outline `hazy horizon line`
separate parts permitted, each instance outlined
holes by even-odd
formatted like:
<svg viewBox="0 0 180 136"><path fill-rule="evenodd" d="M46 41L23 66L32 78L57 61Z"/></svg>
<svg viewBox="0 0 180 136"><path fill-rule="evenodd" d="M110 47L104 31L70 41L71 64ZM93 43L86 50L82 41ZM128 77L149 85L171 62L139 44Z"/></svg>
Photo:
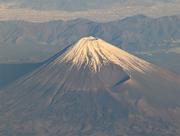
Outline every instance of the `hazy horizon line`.
<svg viewBox="0 0 180 136"><path fill-rule="evenodd" d="M71 20L79 18L85 18L93 21L102 22L107 22L122 19L131 16L142 14L146 16L157 18L158 17L165 16L180 15L180 2L175 2L177 3L163 3L165 4L160 3L155 5L137 5L133 4L127 5L115 5L111 7L102 9L91 9L84 11L75 11L55 10L39 10L27 8L10 8L0 4L0 21L13 20L21 20L33 22L46 22L56 20Z"/></svg>

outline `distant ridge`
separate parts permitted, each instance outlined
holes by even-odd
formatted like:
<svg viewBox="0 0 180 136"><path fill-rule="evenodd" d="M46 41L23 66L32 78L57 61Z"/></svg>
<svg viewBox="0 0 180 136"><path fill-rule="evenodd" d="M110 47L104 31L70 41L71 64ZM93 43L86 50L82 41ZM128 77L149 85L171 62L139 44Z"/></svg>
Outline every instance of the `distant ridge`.
<svg viewBox="0 0 180 136"><path fill-rule="evenodd" d="M127 18L122 20L109 22L110 23L100 23L87 20L83 19L79 19L70 21L55 21L43 23L35 23L20 21L6 21L0 22L0 55L1 53L0 62L3 63L7 58L9 63L13 62L39 62L51 56L57 52L57 50L61 50L67 46L77 41L82 37L91 35L105 40L127 51L135 53L136 52L144 52L161 50L165 49L166 50L172 49L178 47L180 32L178 28L180 21L180 17L178 16L163 17L155 19L140 15Z"/></svg>

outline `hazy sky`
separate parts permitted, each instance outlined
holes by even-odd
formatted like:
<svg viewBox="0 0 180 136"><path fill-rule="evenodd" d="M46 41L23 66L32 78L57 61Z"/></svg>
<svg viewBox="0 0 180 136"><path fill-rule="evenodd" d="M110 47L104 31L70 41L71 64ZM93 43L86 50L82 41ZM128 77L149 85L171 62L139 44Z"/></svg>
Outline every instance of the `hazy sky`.
<svg viewBox="0 0 180 136"><path fill-rule="evenodd" d="M175 15L180 13L180 0L0 0L0 20L11 20L18 19L32 21L43 21L64 19L62 20L78 18L80 17L98 21L109 21L123 18L129 16L138 14L142 14L154 17L164 16L171 15Z"/></svg>

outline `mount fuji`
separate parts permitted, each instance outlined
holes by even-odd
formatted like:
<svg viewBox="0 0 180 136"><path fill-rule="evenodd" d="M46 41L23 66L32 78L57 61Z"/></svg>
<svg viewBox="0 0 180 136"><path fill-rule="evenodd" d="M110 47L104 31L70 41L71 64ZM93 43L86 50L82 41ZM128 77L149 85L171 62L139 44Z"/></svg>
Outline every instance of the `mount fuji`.
<svg viewBox="0 0 180 136"><path fill-rule="evenodd" d="M21 135L44 136L56 135L69 136L147 136L151 135L156 136L175 136L180 135L180 79L177 75L143 60L120 49L112 45L101 39L89 36L81 39L73 45L68 47L51 58L43 65L36 70L16 81L11 85L3 89L0 93L0 135Z"/></svg>

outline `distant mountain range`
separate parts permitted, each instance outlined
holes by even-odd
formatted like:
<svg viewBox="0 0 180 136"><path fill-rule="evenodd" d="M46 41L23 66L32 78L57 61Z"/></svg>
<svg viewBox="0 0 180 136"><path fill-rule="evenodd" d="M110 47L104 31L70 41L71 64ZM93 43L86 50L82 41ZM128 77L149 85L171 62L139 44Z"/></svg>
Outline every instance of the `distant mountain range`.
<svg viewBox="0 0 180 136"><path fill-rule="evenodd" d="M5 136L17 135L28 136L28 135L35 136L119 136L171 136L176 136L180 135L180 103L179 99L180 95L180 78L175 74L156 66L114 46L101 39L90 36L82 38L77 42L50 58L41 66L34 71L14 82L14 83L0 91L0 135Z"/></svg>
<svg viewBox="0 0 180 136"><path fill-rule="evenodd" d="M91 21L84 19L79 19L68 21L54 21L42 23L34 23L22 21L0 21L0 62L36 62L48 57L56 52L61 49L77 40L83 36L87 36L92 35L97 37L102 38L128 51L133 52L151 51L155 50L176 48L180 46L180 29L178 29L180 25L180 16L163 17L155 19L151 18L141 15L129 17L122 20L105 23L100 23Z"/></svg>

